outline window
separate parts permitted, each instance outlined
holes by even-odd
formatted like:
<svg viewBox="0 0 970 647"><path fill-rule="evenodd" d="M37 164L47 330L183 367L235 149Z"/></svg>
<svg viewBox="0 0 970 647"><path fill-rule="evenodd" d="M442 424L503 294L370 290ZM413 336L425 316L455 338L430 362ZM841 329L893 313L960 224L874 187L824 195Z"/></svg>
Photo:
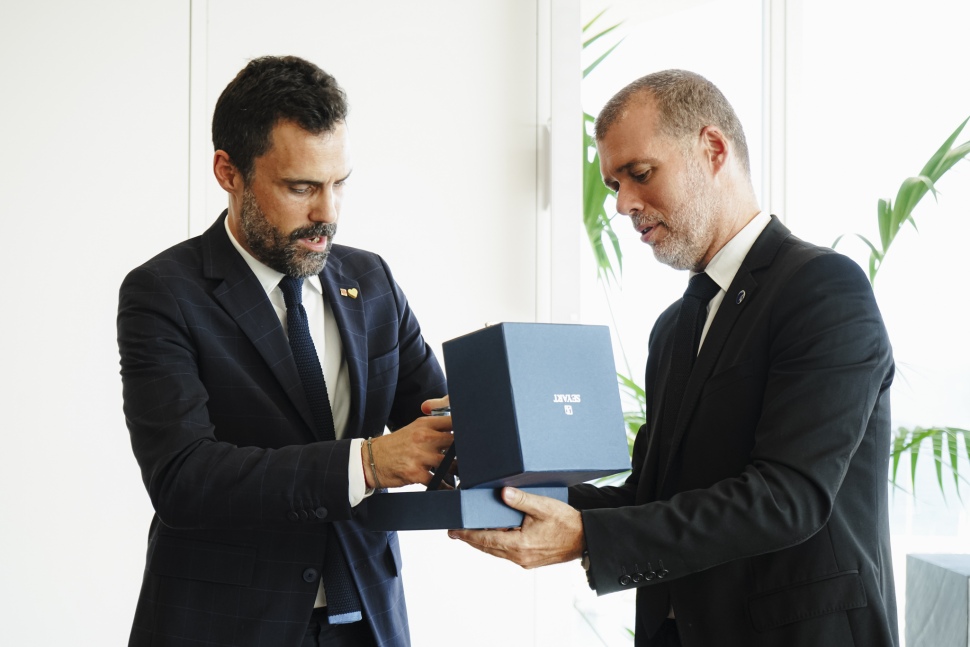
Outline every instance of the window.
<svg viewBox="0 0 970 647"><path fill-rule="evenodd" d="M634 3L583 0L584 20L609 7L598 23L608 26L623 19L624 41L583 81L583 110L593 115L622 86L644 74L672 67L690 69L714 81L736 108L748 138L756 191L766 196L762 182L767 106L783 110L783 127L772 132L771 151L785 153L771 160L772 171L781 171L783 192L772 196L771 205L797 236L821 245L831 245L840 234L858 234L877 240L876 210L878 198L894 199L902 179L915 174L970 112L970 85L965 83L965 34L970 22L970 4L946 1L869 3L829 0L747 1L740 0ZM874 286L894 347L898 373L893 392L894 427L943 425L970 429L970 344L966 343L962 316L965 241L970 239L970 164L962 161L938 182L939 200L927 195L913 213L920 231L907 226L896 239ZM623 278L619 285L603 289L589 253L583 275L582 322L614 325L618 369L642 384L647 335L658 314L682 294L687 276L657 263L621 215L612 221L623 250ZM915 498L909 495L908 460L901 467L900 489L891 494L891 521L900 623L905 624L905 554L924 552L965 552L970 538L970 520L946 470L941 494L928 443L919 460ZM764 42L784 43L784 90L768 98ZM837 248L866 267L869 249L855 236L846 236ZM970 466L961 444L962 495L970 494ZM767 9L785 9L784 21L767 21ZM970 125L957 141L970 140ZM599 54L587 52L586 65ZM595 602L605 609L610 597Z"/></svg>

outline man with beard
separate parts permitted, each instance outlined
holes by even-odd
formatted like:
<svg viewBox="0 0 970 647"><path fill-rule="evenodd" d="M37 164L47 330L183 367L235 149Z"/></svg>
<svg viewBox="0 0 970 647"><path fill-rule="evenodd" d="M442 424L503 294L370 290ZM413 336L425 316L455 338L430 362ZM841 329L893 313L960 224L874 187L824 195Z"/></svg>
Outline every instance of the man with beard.
<svg viewBox="0 0 970 647"><path fill-rule="evenodd" d="M581 558L591 586L600 594L637 588L636 644L645 646L732 647L894 646L898 637L888 525L889 392L894 366L887 334L866 277L854 262L830 250L799 241L777 218L761 213L752 187L744 133L734 111L718 89L697 74L672 69L641 78L614 95L598 116L595 131L604 183L617 194L617 212L630 216L634 229L660 262L692 273L687 293L660 316L650 335L646 373L647 415L634 443L632 475L620 487L575 486L567 504L505 488L503 500L527 514L521 529L510 531L451 531L453 537L529 568Z"/></svg>
<svg viewBox="0 0 970 647"><path fill-rule="evenodd" d="M213 117L214 174L228 196L228 208L204 234L172 247L130 273L121 286L118 325L125 414L135 455L155 511L149 534L147 562L129 645L271 645L281 647L320 645L409 645L398 539L394 533L366 531L355 518L359 503L376 489L426 482L451 441L450 418L421 416L444 401L444 376L388 266L376 254L332 244L351 167L345 97L333 77L303 59L269 57L252 60L222 92Z"/></svg>

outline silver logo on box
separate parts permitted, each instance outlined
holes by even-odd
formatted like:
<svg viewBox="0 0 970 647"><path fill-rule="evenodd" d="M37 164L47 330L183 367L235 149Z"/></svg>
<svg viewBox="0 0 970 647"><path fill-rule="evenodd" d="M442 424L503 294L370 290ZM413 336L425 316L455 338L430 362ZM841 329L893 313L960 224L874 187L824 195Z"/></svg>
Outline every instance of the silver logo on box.
<svg viewBox="0 0 970 647"><path fill-rule="evenodd" d="M560 403L564 404L564 411L566 415L573 415L574 411L573 410L572 404L581 402L580 394L553 394L553 403Z"/></svg>

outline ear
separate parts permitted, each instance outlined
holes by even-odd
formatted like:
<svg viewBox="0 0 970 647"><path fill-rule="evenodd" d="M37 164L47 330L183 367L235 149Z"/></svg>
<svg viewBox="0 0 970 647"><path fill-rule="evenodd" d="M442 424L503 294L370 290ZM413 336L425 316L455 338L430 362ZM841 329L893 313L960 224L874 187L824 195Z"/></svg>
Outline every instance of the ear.
<svg viewBox="0 0 970 647"><path fill-rule="evenodd" d="M241 193L244 188L244 183L242 175L232 162L229 156L225 151L220 149L215 151L213 162L213 168L214 174L220 186L228 193L235 195Z"/></svg>
<svg viewBox="0 0 970 647"><path fill-rule="evenodd" d="M702 130L700 136L700 145L703 158L709 166L713 175L717 175L726 164L729 156L730 146L728 139L716 126L705 126Z"/></svg>

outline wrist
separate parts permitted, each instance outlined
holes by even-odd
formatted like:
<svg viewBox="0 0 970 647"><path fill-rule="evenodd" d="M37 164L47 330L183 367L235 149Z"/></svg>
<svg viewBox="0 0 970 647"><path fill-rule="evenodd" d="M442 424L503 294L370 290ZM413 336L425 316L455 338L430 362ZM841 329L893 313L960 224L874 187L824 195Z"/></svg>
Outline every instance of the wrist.
<svg viewBox="0 0 970 647"><path fill-rule="evenodd" d="M362 446L362 458L364 461L364 470L365 480L367 487L378 490L382 488L377 472L373 451L372 443L374 439L368 438Z"/></svg>
<svg viewBox="0 0 970 647"><path fill-rule="evenodd" d="M367 440L365 439L360 446L360 453L365 485L367 489L374 489L373 478L371 474L370 463L368 453Z"/></svg>

